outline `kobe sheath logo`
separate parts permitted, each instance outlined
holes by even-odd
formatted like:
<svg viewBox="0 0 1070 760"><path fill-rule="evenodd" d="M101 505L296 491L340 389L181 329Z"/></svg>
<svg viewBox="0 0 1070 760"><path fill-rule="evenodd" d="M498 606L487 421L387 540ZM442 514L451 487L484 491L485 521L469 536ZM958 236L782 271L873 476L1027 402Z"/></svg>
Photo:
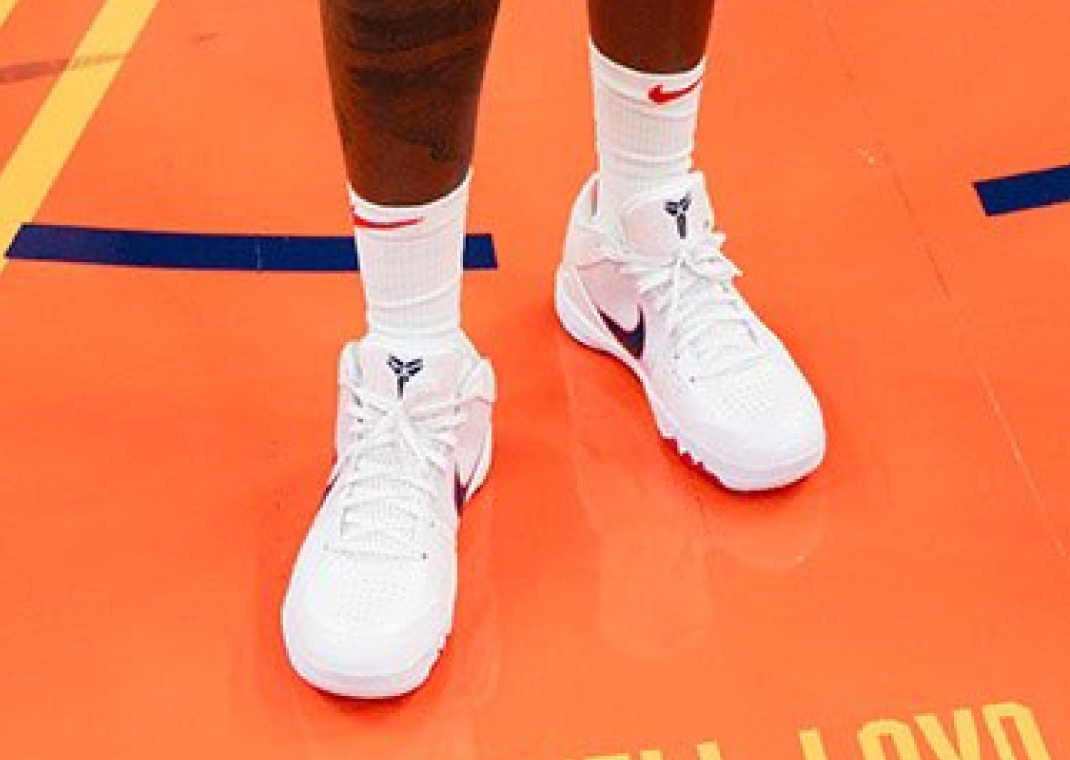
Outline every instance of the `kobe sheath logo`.
<svg viewBox="0 0 1070 760"><path fill-rule="evenodd" d="M691 205L691 195L690 191L677 201L666 201L664 208L667 213L675 218L678 234L681 239L686 239L687 235L687 214Z"/></svg>
<svg viewBox="0 0 1070 760"><path fill-rule="evenodd" d="M405 361L393 355L390 355L387 362L388 366L395 375L397 382L397 391L399 399L403 396L405 385L417 374L423 369L423 362L422 358L417 358L409 361Z"/></svg>

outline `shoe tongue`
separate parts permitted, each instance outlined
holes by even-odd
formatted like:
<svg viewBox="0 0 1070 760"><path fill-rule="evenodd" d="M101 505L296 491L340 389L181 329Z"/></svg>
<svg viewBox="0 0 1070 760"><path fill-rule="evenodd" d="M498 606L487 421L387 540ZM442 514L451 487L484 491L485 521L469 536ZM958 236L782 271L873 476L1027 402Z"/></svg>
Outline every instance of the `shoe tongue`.
<svg viewBox="0 0 1070 760"><path fill-rule="evenodd" d="M441 399L456 391L462 371L464 352L456 350L455 346L437 349L416 347L403 349L394 348L370 338L361 342L356 361L357 368L364 385L379 394L389 398L402 398L406 401L420 401Z"/></svg>
<svg viewBox="0 0 1070 760"><path fill-rule="evenodd" d="M693 172L679 180L632 197L623 207L621 221L625 240L641 253L660 254L676 250L680 245L702 240L714 230L714 213L707 194L704 177L701 172ZM691 354L691 359L699 368L713 364L723 365L753 353L753 337L742 321L746 316L737 306L741 322L726 321L717 328L716 339L698 344ZM687 298L708 292L698 280L690 280L690 290L685 290L682 297ZM730 283L718 283L718 287L728 292L731 287Z"/></svg>
<svg viewBox="0 0 1070 760"><path fill-rule="evenodd" d="M664 249L697 239L713 229L713 211L708 198L703 175L699 172L694 172L679 180L634 196L623 207L621 221L625 239L640 250Z"/></svg>
<svg viewBox="0 0 1070 760"><path fill-rule="evenodd" d="M424 400L439 400L456 392L467 354L453 343L443 347L400 350L369 337L354 345L348 370L360 378L360 385L386 398L402 398L406 404ZM415 502L424 497L418 489L393 477L384 477L370 484L383 490L384 498L374 503L366 503L360 506L358 523L343 521L342 536L352 535L356 524L371 525L393 530L410 537L414 536L415 524L411 514L397 508L399 504ZM366 454L369 460L396 474L413 473L418 465L413 453L397 439L384 443ZM367 546L379 546L386 549L397 548L386 533L372 531L363 538ZM341 431L339 440L345 440L346 431Z"/></svg>

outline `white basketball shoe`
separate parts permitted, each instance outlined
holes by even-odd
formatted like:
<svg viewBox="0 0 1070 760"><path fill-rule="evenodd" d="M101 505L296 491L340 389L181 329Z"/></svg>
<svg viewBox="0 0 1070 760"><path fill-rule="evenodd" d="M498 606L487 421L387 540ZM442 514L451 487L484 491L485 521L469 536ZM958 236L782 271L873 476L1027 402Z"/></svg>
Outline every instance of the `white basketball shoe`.
<svg viewBox="0 0 1070 760"><path fill-rule="evenodd" d="M651 405L660 432L727 487L744 491L774 488L794 482L812 472L823 461L825 434L820 408L811 388L782 344L751 310L732 282L741 273L720 250L726 236L714 230L713 215L702 174L695 172L679 181L632 198L624 205L618 223L607 223L596 216L597 176L589 181L575 202L568 229L563 262L557 272L555 306L562 325L579 342L617 357L639 377Z"/></svg>
<svg viewBox="0 0 1070 760"><path fill-rule="evenodd" d="M347 697L378 698L398 696L424 683L452 627L457 575L456 539L460 510L486 477L491 455L491 407L496 393L492 367L462 338L444 352L419 354L395 353L372 336L345 346L339 362L340 393L336 434L336 460L324 500L298 555L282 611L283 636L292 666L306 681L323 690Z"/></svg>

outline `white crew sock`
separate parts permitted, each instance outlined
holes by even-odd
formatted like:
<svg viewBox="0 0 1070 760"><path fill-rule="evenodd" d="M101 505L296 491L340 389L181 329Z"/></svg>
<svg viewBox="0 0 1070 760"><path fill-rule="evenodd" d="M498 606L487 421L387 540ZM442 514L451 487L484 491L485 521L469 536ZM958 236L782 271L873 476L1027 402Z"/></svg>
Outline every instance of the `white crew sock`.
<svg viewBox="0 0 1070 760"><path fill-rule="evenodd" d="M453 339L460 331L460 293L465 224L470 176L470 171L460 186L445 196L425 204L410 206L382 206L363 199L349 188L358 253L365 292L368 332L391 341L412 342L434 342Z"/></svg>
<svg viewBox="0 0 1070 760"><path fill-rule="evenodd" d="M690 71L668 74L654 74L631 69L605 57L592 42L590 46L599 169L598 219L617 227L622 204L633 195L685 176L691 169L705 59Z"/></svg>

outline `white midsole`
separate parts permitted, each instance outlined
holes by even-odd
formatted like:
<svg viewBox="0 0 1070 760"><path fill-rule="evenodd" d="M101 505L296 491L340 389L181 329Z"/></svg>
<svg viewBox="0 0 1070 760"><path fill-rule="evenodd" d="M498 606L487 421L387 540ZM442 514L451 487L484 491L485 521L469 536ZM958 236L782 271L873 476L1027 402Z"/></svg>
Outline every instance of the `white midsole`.
<svg viewBox="0 0 1070 760"><path fill-rule="evenodd" d="M291 666L306 682L317 688L338 696L365 699L386 699L401 696L420 686L428 677L448 634L444 634L435 648L421 657L412 667L398 673L373 676L361 676L321 669L314 665L304 654L300 647L290 644L287 648Z"/></svg>

